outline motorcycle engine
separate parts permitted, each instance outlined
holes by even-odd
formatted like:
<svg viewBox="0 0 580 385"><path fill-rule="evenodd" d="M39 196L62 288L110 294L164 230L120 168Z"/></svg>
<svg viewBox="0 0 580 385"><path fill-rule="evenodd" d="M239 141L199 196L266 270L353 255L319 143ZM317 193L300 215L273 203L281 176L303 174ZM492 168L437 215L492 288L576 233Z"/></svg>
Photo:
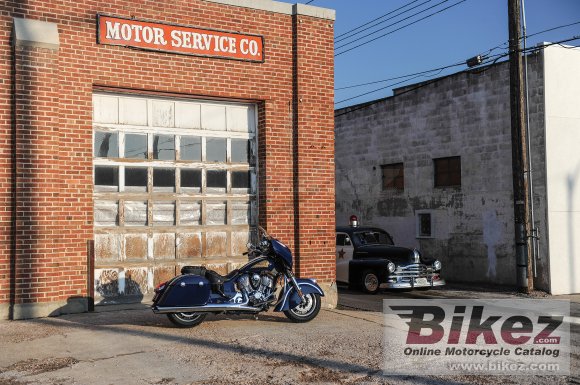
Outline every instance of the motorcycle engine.
<svg viewBox="0 0 580 385"><path fill-rule="evenodd" d="M266 272L261 272L260 274L256 273L246 274L240 277L237 282L240 289L244 291L253 305L264 303L270 300L273 293L274 285L274 279Z"/></svg>

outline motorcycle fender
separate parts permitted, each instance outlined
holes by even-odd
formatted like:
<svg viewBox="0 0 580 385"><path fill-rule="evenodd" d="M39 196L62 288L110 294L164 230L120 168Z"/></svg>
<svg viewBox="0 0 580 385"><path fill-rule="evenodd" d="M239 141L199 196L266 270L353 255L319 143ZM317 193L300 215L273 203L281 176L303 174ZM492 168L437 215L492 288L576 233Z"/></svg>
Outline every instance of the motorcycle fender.
<svg viewBox="0 0 580 385"><path fill-rule="evenodd" d="M281 299L273 311L283 311L287 310L292 309L301 303L300 297L293 286L289 282L284 288L284 290L281 295ZM296 279L297 282L303 294L307 294L316 293L320 295L320 296L324 296L324 293L315 280L309 279Z"/></svg>
<svg viewBox="0 0 580 385"><path fill-rule="evenodd" d="M154 305L162 307L177 307L200 306L207 304L210 297L210 285L208 280L204 277L191 274L186 274L174 278L167 283Z"/></svg>

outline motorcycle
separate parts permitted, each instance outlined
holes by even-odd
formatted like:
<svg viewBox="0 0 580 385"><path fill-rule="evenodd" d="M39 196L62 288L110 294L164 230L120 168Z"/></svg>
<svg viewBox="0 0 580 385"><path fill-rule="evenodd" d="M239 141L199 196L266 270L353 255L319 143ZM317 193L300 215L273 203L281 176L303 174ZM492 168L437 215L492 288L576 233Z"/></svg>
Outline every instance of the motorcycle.
<svg viewBox="0 0 580 385"><path fill-rule="evenodd" d="M192 327L202 323L208 313L221 314L255 314L266 311L273 305L276 312L283 312L292 322L308 322L316 317L321 307L321 297L325 294L314 279L297 279L292 272L292 252L286 245L271 236L262 228L258 226L262 240L256 245L248 243L248 252L243 255L249 255L250 260L246 265L223 276L202 266L186 266L181 269L181 275L159 285L155 290L152 309L155 314L166 314L170 321L178 327Z"/></svg>

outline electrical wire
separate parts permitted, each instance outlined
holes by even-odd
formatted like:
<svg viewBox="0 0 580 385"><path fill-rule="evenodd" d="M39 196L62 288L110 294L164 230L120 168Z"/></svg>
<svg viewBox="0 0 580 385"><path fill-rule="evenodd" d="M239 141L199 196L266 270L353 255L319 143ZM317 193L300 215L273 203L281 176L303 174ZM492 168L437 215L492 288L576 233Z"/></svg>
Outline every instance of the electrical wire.
<svg viewBox="0 0 580 385"><path fill-rule="evenodd" d="M555 27L541 31L525 36L525 38L529 38L537 35L563 28L575 25L580 24L580 21L578 21L572 23ZM522 39L524 38L523 36Z"/></svg>
<svg viewBox="0 0 580 385"><path fill-rule="evenodd" d="M458 5L468 0L462 0L458 2L431 14L398 28L394 30L384 34L355 46L343 51L338 53L334 55L335 57L343 54L370 43L389 35L400 30L413 25L428 18L438 14Z"/></svg>
<svg viewBox="0 0 580 385"><path fill-rule="evenodd" d="M532 47L525 50L518 50L524 53L537 51L550 46L554 45L558 45L563 47L567 49L577 49L578 47L563 46L562 44L571 41L580 40L580 35L577 35L570 38L547 44L540 47ZM382 98L370 102L364 103L358 106L334 115L335 118L340 116L354 112L368 107L378 103L386 99L387 98ZM398 97L410 92L414 91L432 84L444 79L444 78L439 78L433 79L429 81L421 83L415 87L409 89L395 95ZM492 56L495 58L491 64L495 64L501 58L509 56L509 52L507 53L500 54ZM488 65L490 61L488 59L486 62L482 63L482 65ZM479 72L474 73L480 73L484 71ZM348 107L342 107L345 108L350 108Z"/></svg>
<svg viewBox="0 0 580 385"><path fill-rule="evenodd" d="M434 0L427 0L414 7L408 9L398 14L392 16L384 20L380 21L361 30L353 33L348 33L348 36L341 37L337 36L334 40L335 40L335 44L342 41L349 39L359 34L376 26L384 23L421 6ZM414 3L420 0L416 0L402 7L397 8L397 9L386 14L368 23L363 24L363 25L356 28L352 31L362 28L362 27L391 14L394 12ZM339 36L345 35L343 34Z"/></svg>
<svg viewBox="0 0 580 385"><path fill-rule="evenodd" d="M374 81L363 83L359 83L347 86L335 88L335 91L343 90L361 87L369 85L377 84L389 81L401 79L413 76L415 75L424 74L440 70L441 69L446 69L458 66L465 64L465 61L460 61L460 62L437 68L433 69L390 78ZM528 38L534 36L559 29L575 25L580 24L580 21L572 23L558 26L550 28L545 30L539 31L527 36ZM508 42L506 41L484 52L477 54L486 58L486 59L490 58L489 55L492 52L500 48L507 49ZM496 55L491 56L492 59L496 57ZM485 63L480 64L484 65Z"/></svg>
<svg viewBox="0 0 580 385"><path fill-rule="evenodd" d="M417 73L417 76L412 77L399 82L387 85L364 93L356 95L352 97L345 99L339 101L334 103L335 105L351 100L374 93L388 88L394 85L397 85L419 77L432 77L437 75L441 73L444 69L462 65L465 65L465 61L454 65L442 67L428 71ZM480 65L485 65L490 63L492 59L496 59L490 64L495 64L498 60L505 56L510 54L498 54L488 58ZM426 74L437 71L438 72L428 75Z"/></svg>
<svg viewBox="0 0 580 385"><path fill-rule="evenodd" d="M335 88L335 91L337 91L371 85L385 82L395 80L406 78L416 75L420 75L429 73L454 67L458 66L465 65L465 61L461 61L461 62L433 69L400 76L369 82L356 84L354 85Z"/></svg>
<svg viewBox="0 0 580 385"><path fill-rule="evenodd" d="M413 1L385 14L382 15L370 21L352 29L345 32L336 36L335 37L335 41L338 37L339 38L365 26L378 20L382 19L382 18L391 14L416 2L420 0L413 0Z"/></svg>
<svg viewBox="0 0 580 385"><path fill-rule="evenodd" d="M424 9L404 18L374 31L359 38L358 39L364 39L373 35L379 32L389 28L402 22L412 18L422 13L432 9L451 0L444 0L434 5ZM351 41L338 46L335 46L335 50L338 50L349 45L357 42L357 40Z"/></svg>

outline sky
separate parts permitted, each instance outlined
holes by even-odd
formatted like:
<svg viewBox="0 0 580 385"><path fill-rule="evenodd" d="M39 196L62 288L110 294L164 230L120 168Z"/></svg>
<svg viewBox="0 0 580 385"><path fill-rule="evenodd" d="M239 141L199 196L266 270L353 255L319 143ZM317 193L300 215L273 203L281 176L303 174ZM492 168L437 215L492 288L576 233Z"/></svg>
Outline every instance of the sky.
<svg viewBox="0 0 580 385"><path fill-rule="evenodd" d="M482 53L488 53L490 49L501 46L492 51L491 55L506 53L508 34L507 7L508 0L312 0L309 5L336 9L335 36L335 55L360 43L392 31L445 8L450 8L372 42L335 57L335 108L340 108L392 95L392 89L446 75L466 69L465 65L420 75L359 87L344 89L340 88L397 77L430 70L461 62ZM528 39L527 46L531 47L541 42L554 42L580 35L580 0L523 0L528 35L548 29L577 22L578 24L533 36ZM336 37L401 7L401 9L375 22L391 19L351 38L337 42ZM380 32L365 38L363 36L383 27L388 27ZM580 46L580 39L565 44ZM351 40L355 43L338 48ZM404 21L400 20L426 10ZM281 0L290 3L297 3L290 0ZM297 0L302 4L309 0Z"/></svg>

